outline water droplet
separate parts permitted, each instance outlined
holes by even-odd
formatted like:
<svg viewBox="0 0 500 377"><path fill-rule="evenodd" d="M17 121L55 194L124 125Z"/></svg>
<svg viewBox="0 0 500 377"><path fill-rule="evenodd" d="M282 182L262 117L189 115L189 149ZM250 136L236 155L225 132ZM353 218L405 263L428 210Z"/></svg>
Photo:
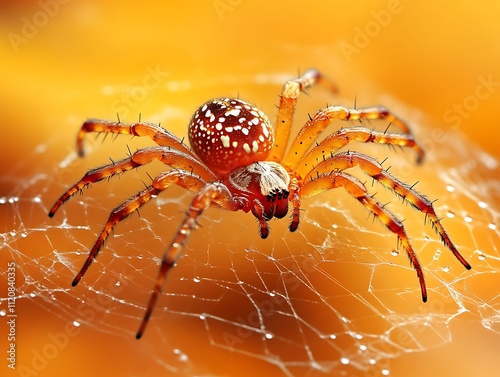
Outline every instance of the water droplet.
<svg viewBox="0 0 500 377"><path fill-rule="evenodd" d="M449 218L455 218L455 213L451 211L448 211L447 216Z"/></svg>
<svg viewBox="0 0 500 377"><path fill-rule="evenodd" d="M367 346L365 345L361 345L359 346L360 350L365 351L367 350Z"/></svg>
<svg viewBox="0 0 500 377"><path fill-rule="evenodd" d="M491 330L491 321L486 319L481 322L483 326L487 329Z"/></svg>
<svg viewBox="0 0 500 377"><path fill-rule="evenodd" d="M141 254L140 254L136 257L140 260L144 259L143 258L143 255Z"/></svg>
<svg viewBox="0 0 500 377"><path fill-rule="evenodd" d="M477 254L480 261L484 261L486 259L486 255L482 252L484 251L479 250L475 250L475 254Z"/></svg>
<svg viewBox="0 0 500 377"><path fill-rule="evenodd" d="M369 362L371 365L375 365L376 364L376 360L374 359L370 359Z"/></svg>
<svg viewBox="0 0 500 377"><path fill-rule="evenodd" d="M445 266L441 269L445 272L449 272L451 268L449 268L451 267L447 265Z"/></svg>
<svg viewBox="0 0 500 377"><path fill-rule="evenodd" d="M364 338L363 337L361 334L357 334L355 335L356 339L360 340Z"/></svg>
<svg viewBox="0 0 500 377"><path fill-rule="evenodd" d="M199 315L199 319L201 320L205 320L206 318L206 316L204 315Z"/></svg>
<svg viewBox="0 0 500 377"><path fill-rule="evenodd" d="M75 327L79 327L81 325L80 322L79 322L75 320L74 322L73 320L73 324Z"/></svg>
<svg viewBox="0 0 500 377"><path fill-rule="evenodd" d="M196 283L198 283L202 280L198 277L194 277L196 278L193 278L193 281Z"/></svg>
<svg viewBox="0 0 500 377"><path fill-rule="evenodd" d="M464 217L464 221L468 223L471 223L472 221L472 217L471 217L467 215L465 216Z"/></svg>
<svg viewBox="0 0 500 377"><path fill-rule="evenodd" d="M433 255L433 260L438 260L441 254L441 250L439 249L438 248L435 252L434 257Z"/></svg>
<svg viewBox="0 0 500 377"><path fill-rule="evenodd" d="M118 280L115 284L116 287L120 287L121 286L121 282L119 281Z"/></svg>
<svg viewBox="0 0 500 377"><path fill-rule="evenodd" d="M453 192L455 191L455 187L451 185L447 185L446 190L449 192Z"/></svg>
<svg viewBox="0 0 500 377"><path fill-rule="evenodd" d="M332 224L332 228L337 229L338 229L338 225L336 224Z"/></svg>
<svg viewBox="0 0 500 377"><path fill-rule="evenodd" d="M3 198L0 198L0 204L5 204L7 202L5 197L1 197Z"/></svg>
<svg viewBox="0 0 500 377"><path fill-rule="evenodd" d="M398 256L399 254L399 250L395 249L394 248L391 252L391 255L394 256Z"/></svg>
<svg viewBox="0 0 500 377"><path fill-rule="evenodd" d="M265 335L266 339L272 339L274 337L273 334L269 333L266 333Z"/></svg>
<svg viewBox="0 0 500 377"><path fill-rule="evenodd" d="M27 234L26 233L22 233L20 234L22 238L26 238L27 236Z"/></svg>
<svg viewBox="0 0 500 377"><path fill-rule="evenodd" d="M386 376L389 375L390 371L388 369L384 369L381 371L382 375Z"/></svg>
<svg viewBox="0 0 500 377"><path fill-rule="evenodd" d="M34 197L33 200L35 203L41 203L41 198L39 197Z"/></svg>
<svg viewBox="0 0 500 377"><path fill-rule="evenodd" d="M34 298L35 296L36 298L36 295L33 291L31 294L30 292L30 297Z"/></svg>
<svg viewBox="0 0 500 377"><path fill-rule="evenodd" d="M351 362L350 361L348 358L344 357L343 356L340 360L342 364L347 365Z"/></svg>
<svg viewBox="0 0 500 377"><path fill-rule="evenodd" d="M11 231L10 234L12 237L16 236L17 233L15 231Z"/></svg>
<svg viewBox="0 0 500 377"><path fill-rule="evenodd" d="M494 230L496 229L496 224L492 223L491 222L488 226L489 229Z"/></svg>
<svg viewBox="0 0 500 377"><path fill-rule="evenodd" d="M335 338L336 340L336 335L335 334L331 334L330 337L330 339L334 340Z"/></svg>
<svg viewBox="0 0 500 377"><path fill-rule="evenodd" d="M1 310L0 312L0 316L2 316L2 317L6 315L6 311L5 310Z"/></svg>
<svg viewBox="0 0 500 377"><path fill-rule="evenodd" d="M478 204L480 208L487 208L487 203L480 201Z"/></svg>

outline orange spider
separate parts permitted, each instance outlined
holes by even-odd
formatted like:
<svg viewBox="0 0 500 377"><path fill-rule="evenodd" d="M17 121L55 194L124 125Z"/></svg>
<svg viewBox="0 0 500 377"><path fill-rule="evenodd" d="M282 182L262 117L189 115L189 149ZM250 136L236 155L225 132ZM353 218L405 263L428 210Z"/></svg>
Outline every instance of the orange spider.
<svg viewBox="0 0 500 377"><path fill-rule="evenodd" d="M380 143L414 148L421 162L425 154L415 141L407 125L393 115L384 107L353 109L337 106L329 106L317 111L300 130L286 153L297 99L301 91L318 83L336 93L336 88L313 68L298 78L286 82L282 90L276 126L274 130L267 116L259 109L240 99L220 98L207 102L196 111L189 125L189 137L191 149L178 138L158 125L142 122L131 124L91 119L85 122L78 133L77 152L83 157L83 139L87 132L99 132L148 136L159 145L140 149L124 159L89 171L59 198L50 211L49 216L53 216L60 206L72 196L90 184L157 160L172 168L155 177L150 185L114 209L88 256L83 266L72 282L73 287L78 283L96 257L106 238L116 224L173 184L181 186L195 194L188 211L174 238L162 258L158 277L136 337L141 337L149 320L168 271L174 266L199 216L210 206L236 211L252 212L260 224L260 237L265 238L269 235L268 221L274 217L283 218L287 213L290 202L292 209L290 231L295 231L299 225L301 200L340 186L365 206L397 236L406 251L419 279L423 301L428 300L422 269L401 222L367 191L364 184L345 170L358 166L368 175L390 189L428 217L444 243L467 269L472 268L458 251L448 236L428 199L384 170L377 160L357 152L336 152L352 141ZM344 120L385 119L402 130L403 134L378 133L362 126L343 128L329 135L319 143L315 140L334 119Z"/></svg>

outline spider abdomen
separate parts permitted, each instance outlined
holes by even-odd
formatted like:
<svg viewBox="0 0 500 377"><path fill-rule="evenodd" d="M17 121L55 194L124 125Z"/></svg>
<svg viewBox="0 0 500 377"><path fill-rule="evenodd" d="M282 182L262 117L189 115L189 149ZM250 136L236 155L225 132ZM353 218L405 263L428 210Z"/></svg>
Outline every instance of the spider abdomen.
<svg viewBox="0 0 500 377"><path fill-rule="evenodd" d="M246 102L238 99L220 98L207 102L195 112L189 126L189 138L192 149L203 162L216 173L221 176L226 174L237 167L250 164L256 161L263 161L268 156L274 142L274 133L268 118L262 111Z"/></svg>

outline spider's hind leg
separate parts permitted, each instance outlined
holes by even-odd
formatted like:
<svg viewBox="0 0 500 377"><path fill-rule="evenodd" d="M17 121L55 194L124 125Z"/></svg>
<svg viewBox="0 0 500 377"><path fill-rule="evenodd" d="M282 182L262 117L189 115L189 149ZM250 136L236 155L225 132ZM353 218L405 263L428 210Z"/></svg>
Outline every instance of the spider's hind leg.
<svg viewBox="0 0 500 377"><path fill-rule="evenodd" d="M120 122L114 122L96 119L88 119L81 127L77 137L77 151L80 157L84 155L83 141L86 134L92 132L110 134L123 134L135 136L148 136L159 145L174 148L188 154L192 155L191 151L183 142L170 132L158 125L153 123L141 122L130 124Z"/></svg>
<svg viewBox="0 0 500 377"><path fill-rule="evenodd" d="M320 84L334 93L338 92L336 86L328 80L318 71L314 69L309 69L304 74L297 78L288 81L284 84L280 98L277 121L275 128L275 141L269 157L270 160L278 162L282 160L289 139L293 118L295 111L298 98L301 92L310 87L316 84Z"/></svg>

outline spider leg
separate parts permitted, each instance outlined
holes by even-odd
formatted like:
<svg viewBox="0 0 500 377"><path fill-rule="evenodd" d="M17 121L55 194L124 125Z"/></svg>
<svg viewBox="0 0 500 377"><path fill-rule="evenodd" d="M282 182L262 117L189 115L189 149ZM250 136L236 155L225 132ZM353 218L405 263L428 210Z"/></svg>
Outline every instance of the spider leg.
<svg viewBox="0 0 500 377"><path fill-rule="evenodd" d="M335 155L318 164L305 178L306 181L333 169L336 171L341 171L358 165L364 172L390 189L428 217L439 234L441 239L445 245L463 265L466 268L470 270L471 266L459 252L449 237L436 214L431 201L406 184L394 177L384 170L381 164L371 157L355 152L349 152Z"/></svg>
<svg viewBox="0 0 500 377"><path fill-rule="evenodd" d="M155 284L144 316L135 338L139 339L143 334L156 303L164 281L168 272L175 264L186 242L188 237L196 226L198 217L210 206L215 203L230 211L236 211L241 209L242 203L234 199L226 186L220 183L208 183L194 197L187 213L172 242L162 258L158 276Z"/></svg>
<svg viewBox="0 0 500 377"><path fill-rule="evenodd" d="M292 176L291 181L289 188L289 200L292 204L292 220L289 226L289 231L294 232L298 228L300 220L300 207L301 203L300 194L300 190L298 180Z"/></svg>
<svg viewBox="0 0 500 377"><path fill-rule="evenodd" d="M256 217L259 223L259 232L262 239L264 239L268 237L269 233L269 229L268 220L265 218L264 213L264 209L261 203L257 201L256 200L253 204L252 210L252 214Z"/></svg>
<svg viewBox="0 0 500 377"><path fill-rule="evenodd" d="M138 167L150 163L156 159L172 167L194 172L199 175L203 180L208 181L217 180L217 177L196 158L177 150L161 146L155 146L138 150L129 157L124 159L89 171L75 184L71 187L58 199L49 212L49 217L53 217L58 208L75 194L87 186L91 184Z"/></svg>
<svg viewBox="0 0 500 377"><path fill-rule="evenodd" d="M370 130L364 127L352 127L350 128L343 128L328 136L317 145L309 150L300 163L296 170L299 175L304 176L317 164L330 157L341 148L353 141L365 143L376 143L393 145L397 145L403 147L409 147L415 149L418 154L417 162L421 163L424 157L424 152L416 142L411 134L389 134Z"/></svg>
<svg viewBox="0 0 500 377"><path fill-rule="evenodd" d="M198 176L182 170L170 170L159 175L154 179L151 185L142 190L137 194L113 209L105 225L89 253L85 263L72 282L72 286L76 286L79 282L97 256L105 241L117 223L118 223L137 210L142 206L173 184L175 184L194 192L199 191L206 183Z"/></svg>
<svg viewBox="0 0 500 377"><path fill-rule="evenodd" d="M302 198L307 198L337 187L344 187L349 194L355 198L371 211L377 218L379 218L386 227L397 236L407 253L411 263L416 271L419 280L423 302L427 302L427 293L425 281L422 269L417 257L411 245L403 225L400 221L379 202L367 193L365 186L359 180L353 176L342 172L334 172L322 175L312 180L305 183L301 189Z"/></svg>
<svg viewBox="0 0 500 377"><path fill-rule="evenodd" d="M392 114L384 107L375 107L360 109L350 109L340 106L330 106L316 112L312 118L304 125L293 142L289 150L282 163L289 171L294 171L316 139L334 119L346 121L351 120L369 120L382 119L386 120L402 129L405 134L411 134L407 125Z"/></svg>
<svg viewBox="0 0 500 377"><path fill-rule="evenodd" d="M290 80L284 84L280 98L279 108L275 131L275 142L268 158L272 161L278 162L282 160L289 138L294 114L298 97L301 92L317 83L324 86L334 93L338 90L330 81L325 78L315 69L308 69L303 75L296 79Z"/></svg>
<svg viewBox="0 0 500 377"><path fill-rule="evenodd" d="M136 136L149 136L153 141L162 146L169 147L179 150L189 155L193 155L189 148L179 139L174 135L165 129L158 125L153 123L141 122L130 124L119 122L112 122L104 120L94 119L88 119L82 126L77 136L77 151L80 156L84 156L83 142L85 135L90 132L124 134Z"/></svg>

